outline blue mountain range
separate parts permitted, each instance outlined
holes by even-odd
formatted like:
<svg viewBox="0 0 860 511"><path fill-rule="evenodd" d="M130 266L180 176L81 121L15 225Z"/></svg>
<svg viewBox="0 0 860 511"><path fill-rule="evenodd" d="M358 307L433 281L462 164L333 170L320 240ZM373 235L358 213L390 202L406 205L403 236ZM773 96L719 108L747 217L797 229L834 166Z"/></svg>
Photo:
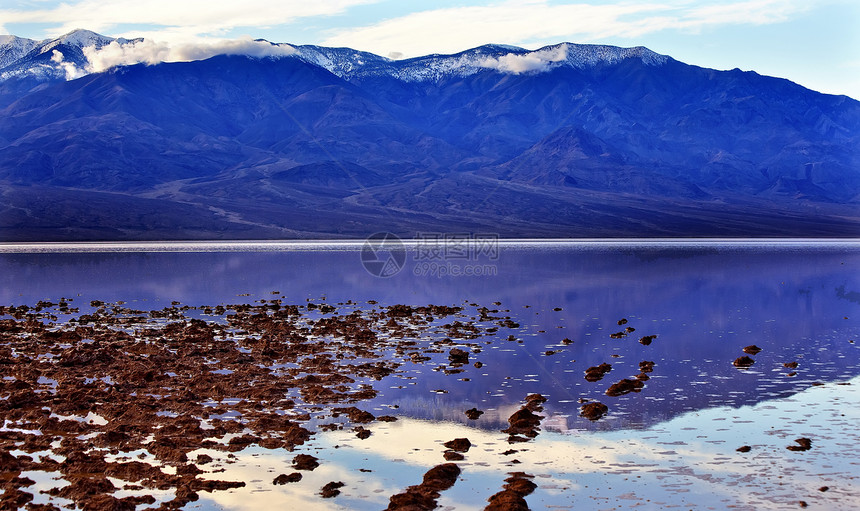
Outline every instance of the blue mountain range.
<svg viewBox="0 0 860 511"><path fill-rule="evenodd" d="M645 49L564 43L534 50L492 44L456 54L394 60L346 48L265 44L279 50L271 56L219 55L203 60L115 66L95 73L87 54L105 47L137 44L142 40L117 40L78 30L57 40L39 41L0 36L0 240L255 239L364 236L382 230L410 237L417 232L490 232L515 237L712 236L860 236L860 102L845 96L824 95L785 80L737 70L719 71L689 65Z"/></svg>

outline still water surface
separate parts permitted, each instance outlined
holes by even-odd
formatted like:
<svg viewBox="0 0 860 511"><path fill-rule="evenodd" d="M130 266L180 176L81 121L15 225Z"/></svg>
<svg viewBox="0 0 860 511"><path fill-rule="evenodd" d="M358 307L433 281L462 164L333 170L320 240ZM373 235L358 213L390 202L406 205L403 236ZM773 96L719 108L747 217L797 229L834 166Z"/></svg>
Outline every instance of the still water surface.
<svg viewBox="0 0 860 511"><path fill-rule="evenodd" d="M0 303L11 306L70 297L85 312L90 300L121 301L140 310L162 309L175 301L192 306L246 303L278 297L286 303L324 302L360 309L379 305L463 305L474 318L485 305L520 325L492 340L473 359L483 363L454 376L434 369L444 358L405 369L386 383L367 409L402 417L397 423L379 425L371 439L359 441L339 431L318 435L312 445L329 464L314 473L322 485L336 475L348 484L337 502L325 502L294 487L272 489L266 463L280 463L263 449L240 465L263 481L255 491L275 500L324 508L378 509L387 505L387 496L420 481L422 472L440 460L424 460L421 453L456 434L488 447L470 454L461 480L439 502L455 509L482 509L485 498L498 490L506 470L540 471L539 490L527 499L533 507L592 505L601 508L660 505L775 508L802 500L828 508L860 506L856 465L844 446L857 444L857 397L854 390L860 368L860 242L759 241L633 241L501 242L493 250L432 254L408 244L391 277L375 277L360 243L278 243L46 245L0 247ZM538 392L547 397L543 434L520 455L521 467L493 462L507 445L499 431L526 394ZM643 391L613 398L603 395L608 383L635 376L642 360L655 362ZM792 439L815 431L824 437L801 465L785 456ZM249 495L226 494L201 500L199 508L251 508ZM580 398L600 400L611 407L608 415L595 423L579 416ZM752 343L762 348L751 368L741 371L731 364ZM584 369L607 361L613 370L598 384L584 380ZM756 457L735 460L735 447L757 442L764 446ZM486 412L479 421L467 421L462 411L474 406ZM797 478L789 490L778 478L789 469ZM628 326L636 330L621 338L610 337ZM636 341L645 335L657 335L649 346ZM834 491L816 492L826 478ZM355 476L358 465L375 470Z"/></svg>

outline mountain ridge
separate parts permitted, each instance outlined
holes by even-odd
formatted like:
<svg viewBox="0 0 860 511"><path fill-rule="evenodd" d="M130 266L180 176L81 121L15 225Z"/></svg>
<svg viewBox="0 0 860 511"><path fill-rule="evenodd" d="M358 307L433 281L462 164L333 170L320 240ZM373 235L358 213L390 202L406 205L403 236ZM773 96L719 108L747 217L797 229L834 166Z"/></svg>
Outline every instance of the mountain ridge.
<svg viewBox="0 0 860 511"><path fill-rule="evenodd" d="M398 61L351 49L293 46L293 54L276 58L223 55L195 61L120 66L72 80L61 74L10 78L0 83L0 136L0 240L54 239L116 239L360 237L383 229L407 236L419 230L496 232L515 237L692 236L860 236L860 103L847 97L821 94L785 80L737 70L721 71L692 66L642 48L629 49L561 43L533 51L491 44L449 56L436 55ZM70 199L76 194L103 209L99 214ZM144 220L148 210L160 220L155 225ZM120 213L126 200L135 214ZM38 53L45 57L65 42Z"/></svg>
<svg viewBox="0 0 860 511"><path fill-rule="evenodd" d="M322 67L342 78L383 74L397 77L405 81L420 81L454 75L461 76L477 73L484 69L495 69L505 72L533 72L564 64L575 67L585 67L605 63L612 63L629 58L638 58L651 65L662 63L668 58L643 47L624 48L607 45L590 45L565 42L530 50L510 45L487 44L452 54L432 54L398 60L348 48L333 48L314 45L294 45L258 39L254 42L295 50L293 56L311 64ZM38 58L55 49L72 55L64 61L75 64L81 74L69 78L75 78L91 72L92 63L82 51L85 47L93 47L96 51L114 42L121 46L143 43L143 38L128 39L107 37L84 29L77 29L57 38L38 41L14 36L0 36L0 80L29 75L43 79L62 78L66 72L60 65L55 66L53 75L45 58Z"/></svg>
<svg viewBox="0 0 860 511"><path fill-rule="evenodd" d="M41 81L74 79L88 74L89 59L84 53L84 49L89 47L99 50L113 42L123 45L142 41L142 38L133 39L115 38L104 36L88 30L77 29L55 38L48 38L40 41L12 36L0 36L0 82L14 78L31 77Z"/></svg>

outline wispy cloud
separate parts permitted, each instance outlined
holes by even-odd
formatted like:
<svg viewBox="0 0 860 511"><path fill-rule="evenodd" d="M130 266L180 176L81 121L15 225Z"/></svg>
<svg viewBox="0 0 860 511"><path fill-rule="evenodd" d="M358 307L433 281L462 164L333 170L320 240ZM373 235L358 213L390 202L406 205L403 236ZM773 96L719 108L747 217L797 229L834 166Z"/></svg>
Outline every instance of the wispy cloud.
<svg viewBox="0 0 860 511"><path fill-rule="evenodd" d="M541 72L550 69L553 65L566 59L568 54L568 47L565 43L554 48L532 52L521 55L510 53L497 58L493 57L488 57L482 60L480 64L484 67L497 70L506 73L518 74L536 72Z"/></svg>
<svg viewBox="0 0 860 511"><path fill-rule="evenodd" d="M114 1L92 0L72 0L53 7L41 9L0 9L0 26L25 23L53 24L46 32L44 37L54 37L78 28L85 28L98 32L109 34L120 25L153 25L157 28L150 35L171 35L172 43L202 37L217 37L237 28L257 28L283 24L306 18L339 14L356 5L372 3L380 0L331 0L311 2L300 0L287 0L276 2L265 0L248 0L241 2L216 2L208 0L118 0Z"/></svg>
<svg viewBox="0 0 860 511"><path fill-rule="evenodd" d="M432 9L382 21L372 25L341 30L328 37L322 44L335 46L346 45L384 55L398 53L406 57L421 55L431 52L454 52L488 43L502 43L525 45L544 45L564 40L580 42L597 42L616 37L631 38L665 30L697 31L710 26L733 24L764 24L782 22L810 8L815 2L802 3L791 0L749 0L725 2L706 5L680 0L646 3L621 2L609 3L586 2L561 4L545 0L499 2L478 6Z"/></svg>
<svg viewBox="0 0 860 511"><path fill-rule="evenodd" d="M712 5L696 6L684 10L679 21L685 27L699 27L722 24L748 24L759 25L784 22L796 15L809 9L816 2L797 2L782 0L747 0Z"/></svg>
<svg viewBox="0 0 860 511"><path fill-rule="evenodd" d="M80 77L86 74L86 71L79 68L73 63L65 61L64 55L59 50L53 49L52 54L51 61L55 63L59 69L62 69L65 73L67 80L72 80Z"/></svg>
<svg viewBox="0 0 860 511"><path fill-rule="evenodd" d="M295 53L295 49L287 45L275 45L262 41L255 41L250 39L228 40L207 44L183 44L172 46L168 44L146 40L121 44L115 41L99 49L89 47L82 49L89 62L89 71L100 72L115 66L141 63L152 64L167 62L201 60L217 55L245 55L255 57L276 57L289 55Z"/></svg>
<svg viewBox="0 0 860 511"><path fill-rule="evenodd" d="M414 56L437 52L451 53L492 42L529 46L550 44L565 40L579 42L602 42L615 37L634 38L665 30L695 32L718 25L769 24L783 22L828 0L801 2L794 0L654 0L645 2L589 0L566 2L547 0L474 0L473 5L443 8L425 7L431 2L415 2L411 14L381 20L369 25L329 30L319 43L332 46L350 46L383 55ZM347 12L356 6L379 3L384 0L331 0L312 2L304 0L249 0L241 2L202 0L70 0L47 8L27 9L0 8L0 28L23 23L47 25L44 37L54 37L77 28L84 28L109 35L135 37L178 43L205 40L211 41L244 31L257 34L262 29L282 28L298 21L326 24L322 19ZM116 33L124 26L141 27L134 33Z"/></svg>

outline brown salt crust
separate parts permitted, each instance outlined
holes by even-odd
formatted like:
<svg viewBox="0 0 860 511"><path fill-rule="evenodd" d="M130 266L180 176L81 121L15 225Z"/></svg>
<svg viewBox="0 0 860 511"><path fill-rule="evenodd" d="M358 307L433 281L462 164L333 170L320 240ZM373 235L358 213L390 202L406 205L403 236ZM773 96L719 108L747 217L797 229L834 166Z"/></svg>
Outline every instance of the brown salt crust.
<svg viewBox="0 0 860 511"><path fill-rule="evenodd" d="M788 450L795 451L806 451L811 449L812 441L808 438L802 437L794 440L799 445L790 445L786 447Z"/></svg>
<svg viewBox="0 0 860 511"><path fill-rule="evenodd" d="M653 372L653 368L655 363L652 361L641 361L639 364L640 371L644 373L648 373Z"/></svg>
<svg viewBox="0 0 860 511"><path fill-rule="evenodd" d="M469 363L469 352L462 350L458 348L454 348L449 351L448 358L452 365L464 365Z"/></svg>
<svg viewBox="0 0 860 511"><path fill-rule="evenodd" d="M755 345L750 345L743 348L743 352L751 355L755 355L762 351L763 350L759 347Z"/></svg>
<svg viewBox="0 0 860 511"><path fill-rule="evenodd" d="M592 421L598 420L604 416L608 411L608 407L604 404L596 401L594 402L590 402L582 405L580 415Z"/></svg>
<svg viewBox="0 0 860 511"><path fill-rule="evenodd" d="M305 454L299 454L294 457L292 464L294 468L298 470L303 470L312 471L319 466L318 458L311 455Z"/></svg>
<svg viewBox="0 0 860 511"><path fill-rule="evenodd" d="M504 487L521 495L530 495L538 486L531 480L534 476L520 472L511 473L511 477L504 480L508 483Z"/></svg>
<svg viewBox="0 0 860 511"><path fill-rule="evenodd" d="M618 382L611 385L605 392L607 396L615 397L630 393L631 392L640 392L644 385L642 381L639 380L623 379Z"/></svg>
<svg viewBox="0 0 860 511"><path fill-rule="evenodd" d="M29 503L26 507L27 511L60 511L60 508L50 503L44 504L35 504Z"/></svg>
<svg viewBox="0 0 860 511"><path fill-rule="evenodd" d="M133 496L125 497L119 500L133 505L132 509L135 509L137 506L145 504L148 505L154 504L157 500L151 495L143 495L141 496Z"/></svg>
<svg viewBox="0 0 860 511"><path fill-rule="evenodd" d="M647 335L649 336L644 336L639 339L639 343L646 346L650 345L653 341L653 340L657 338L657 335Z"/></svg>
<svg viewBox="0 0 860 511"><path fill-rule="evenodd" d="M195 490L200 490L209 492L217 490L226 490L243 487L247 484L242 481L232 481L210 480L193 479L190 481L191 487Z"/></svg>
<svg viewBox="0 0 860 511"><path fill-rule="evenodd" d="M158 468L149 464L137 461L119 463L107 463L104 469L104 473L108 476L126 481L135 482L146 480L160 480L164 479L168 476ZM177 474L184 475L188 472L180 472L181 467L177 467ZM189 475L195 475L201 471L197 470L195 474ZM188 466L194 467L193 464Z"/></svg>
<svg viewBox="0 0 860 511"><path fill-rule="evenodd" d="M458 452L451 450L447 450L443 452L443 456L446 461L460 461L465 459L464 455Z"/></svg>
<svg viewBox="0 0 860 511"><path fill-rule="evenodd" d="M456 438L456 439L446 442L443 445L447 448L459 452L468 452L472 445L470 441L466 438Z"/></svg>
<svg viewBox="0 0 860 511"><path fill-rule="evenodd" d="M537 393L527 395L525 399L526 403L526 407L530 410L534 411L538 411L542 410L541 405L547 401L547 398Z"/></svg>
<svg viewBox="0 0 860 511"><path fill-rule="evenodd" d="M527 436L533 437L537 435L536 428L538 427L543 416L537 415L527 408L523 407L512 414L508 420L510 426L501 432L516 435L523 434Z"/></svg>
<svg viewBox="0 0 860 511"><path fill-rule="evenodd" d="M357 424L363 424L371 422L375 420L375 417L369 412L364 411L354 407L349 407L347 408L334 408L332 416L337 417L342 413L347 415L350 421Z"/></svg>
<svg viewBox="0 0 860 511"><path fill-rule="evenodd" d="M738 368L745 369L750 367L756 362L751 357L747 356L741 356L736 359L733 363L734 366Z"/></svg>
<svg viewBox="0 0 860 511"><path fill-rule="evenodd" d="M796 369L798 366L798 362L796 361L791 361L793 362L789 362L783 363L783 367L787 368Z"/></svg>
<svg viewBox="0 0 860 511"><path fill-rule="evenodd" d="M2 505L4 509L16 509L24 507L25 504L32 501L34 497L32 493L25 492L17 488L6 488L0 500L0 505Z"/></svg>
<svg viewBox="0 0 860 511"><path fill-rule="evenodd" d="M117 488L103 475L91 473L86 475L77 475L71 478L68 474L64 474L66 477L71 479L70 484L60 489L53 488L47 492L49 495L61 497L79 502L89 500L93 497L115 492Z"/></svg>
<svg viewBox="0 0 860 511"><path fill-rule="evenodd" d="M127 511L134 511L137 504L127 498L119 499L110 495L103 494L99 494L85 500L84 509L91 510L97 510L102 509L106 510Z"/></svg>
<svg viewBox="0 0 860 511"><path fill-rule="evenodd" d="M531 480L534 476L520 472L513 472L507 479L502 491L495 494L488 499L489 504L485 507L485 511L526 511L530 509L524 497L532 493L538 486Z"/></svg>
<svg viewBox="0 0 860 511"><path fill-rule="evenodd" d="M272 450L281 448L285 446L285 444L282 440L274 438L262 438L256 443L261 447Z"/></svg>
<svg viewBox="0 0 860 511"><path fill-rule="evenodd" d="M353 429L356 433L356 437L363 440L369 438L372 434L371 430L369 430L361 426L358 426Z"/></svg>
<svg viewBox="0 0 860 511"><path fill-rule="evenodd" d="M333 498L341 493L339 488L345 486L345 483L341 482L335 482L333 481L326 484L322 487L320 491L320 495L324 498Z"/></svg>
<svg viewBox="0 0 860 511"><path fill-rule="evenodd" d="M509 434L508 442L512 443L525 441L538 435L540 422L544 417L532 412L543 410L542 405L547 399L540 394L531 394L526 397L524 405L510 416L508 420L509 427L501 431Z"/></svg>
<svg viewBox="0 0 860 511"><path fill-rule="evenodd" d="M628 320L625 318L623 318L617 321L617 325L622 326L628 323Z"/></svg>
<svg viewBox="0 0 860 511"><path fill-rule="evenodd" d="M294 472L290 474L281 474L274 479L273 482L274 485L284 485L290 483L297 482L301 480L303 476L299 472Z"/></svg>
<svg viewBox="0 0 860 511"><path fill-rule="evenodd" d="M751 446L745 445L736 449L737 452L745 453L751 451Z"/></svg>
<svg viewBox="0 0 860 511"><path fill-rule="evenodd" d="M197 491L214 491L243 486L243 482L199 480L200 469L188 462L188 453L199 448L236 452L254 443L266 448L292 449L310 439L311 433L300 424L311 419L309 414L292 412L300 395L319 407L314 412L325 412L331 404L357 402L377 395L371 385L355 385L355 378L379 380L393 373L400 363L383 357L386 353L410 342L398 337L412 331L430 328L429 322L463 310L450 307L411 308L404 306L383 311L308 319L301 316L304 306L286 305L279 300L268 300L259 305L240 304L198 308L207 314L217 314L222 322L187 318L184 313L192 308L175 303L165 309L146 312L97 303L98 309L49 330L41 320L56 321L48 311L36 316L25 306L9 312L20 317L0 322L0 363L14 364L21 376L2 386L8 396L0 402L0 413L14 424L42 431L43 435L17 434L17 447L27 452L50 450L53 442L61 442L52 452L68 458L64 465L49 459L39 462L25 461L31 469L61 472L72 488L65 492L86 494L72 499L80 506L100 496L90 492L108 490L109 480L90 477L93 468L118 479L140 482L135 486L176 490L176 498L168 504L178 507L197 498ZM177 475L168 475L159 468L133 463L106 463L98 447L117 453L146 448L163 464L175 465ZM465 338L479 336L483 330L474 324L454 321L447 327L452 337ZM104 418L107 425L52 418L50 414L84 416L92 412ZM346 412L354 423L373 419L357 409ZM58 381L59 385L45 393L38 376ZM324 304L306 308L333 315L338 309ZM403 320L386 328L389 312ZM109 500L112 505L126 506L127 499ZM274 371L268 367L293 365L290 369ZM44 364L44 355L54 358L55 363ZM200 465L212 461L201 456L196 460ZM517 327L508 317L502 326ZM433 342L437 353L445 343ZM224 435L239 434L226 443ZM349 360L371 360L360 365Z"/></svg>
<svg viewBox="0 0 860 511"><path fill-rule="evenodd" d="M22 469L22 464L20 460L15 456L5 450L0 450L0 467L3 467L3 472L20 472Z"/></svg>
<svg viewBox="0 0 860 511"><path fill-rule="evenodd" d="M421 484L408 487L404 493L393 495L389 500L388 511L401 510L435 509L437 507L436 500L440 497L440 492L448 489L454 485L461 472L460 468L454 463L445 463L432 468L425 473Z"/></svg>
<svg viewBox="0 0 860 511"><path fill-rule="evenodd" d="M508 439L507 440L509 444L527 442L531 439L530 438L520 435L509 435Z"/></svg>
<svg viewBox="0 0 860 511"><path fill-rule="evenodd" d="M465 411L465 414L468 419L473 420L477 420L484 412L476 408L472 408L470 409Z"/></svg>
<svg viewBox="0 0 860 511"><path fill-rule="evenodd" d="M27 477L20 477L20 472L16 471L8 471L4 470L0 475L0 488L13 489L17 489L32 486L36 482Z"/></svg>
<svg viewBox="0 0 860 511"><path fill-rule="evenodd" d="M426 492L431 494L426 494L416 487L410 487L403 493L397 494L390 497L387 511L401 510L406 511L416 511L431 510L437 508L436 497L432 496L432 492Z"/></svg>

